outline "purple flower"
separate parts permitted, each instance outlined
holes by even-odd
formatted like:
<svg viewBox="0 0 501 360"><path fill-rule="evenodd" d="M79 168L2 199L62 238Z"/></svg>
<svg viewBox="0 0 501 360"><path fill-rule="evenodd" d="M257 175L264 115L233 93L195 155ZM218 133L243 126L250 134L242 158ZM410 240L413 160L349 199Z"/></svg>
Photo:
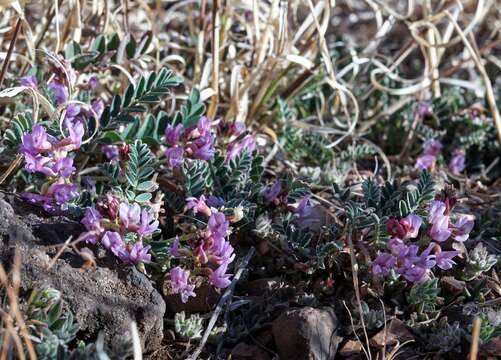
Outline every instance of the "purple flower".
<svg viewBox="0 0 501 360"><path fill-rule="evenodd" d="M120 220L123 226L127 229L132 231L136 231L138 227L138 223L140 222L141 218L141 207L137 204L133 204L131 205L124 202L119 205L119 214Z"/></svg>
<svg viewBox="0 0 501 360"><path fill-rule="evenodd" d="M90 207L86 209L85 215L81 222L85 227L88 231L99 231L102 229L101 224L102 217L100 213L94 208Z"/></svg>
<svg viewBox="0 0 501 360"><path fill-rule="evenodd" d="M69 95L67 87L60 83L56 81L49 83L48 88L49 90L52 94L53 95L57 105L59 106L67 102Z"/></svg>
<svg viewBox="0 0 501 360"><path fill-rule="evenodd" d="M133 264L143 263L147 263L151 261L151 254L148 253L151 247L149 246L143 246L143 244L141 241L137 241L133 246L131 250L126 259L122 259L126 262Z"/></svg>
<svg viewBox="0 0 501 360"><path fill-rule="evenodd" d="M63 184L55 183L50 186L47 191L47 195L52 195L58 205L61 205L65 203L74 199L78 198L78 191L77 193L78 186L74 184Z"/></svg>
<svg viewBox="0 0 501 360"><path fill-rule="evenodd" d="M469 237L469 233L470 233L474 226L474 222L465 217L460 217L454 225L452 231L453 236L456 241L462 242L466 241Z"/></svg>
<svg viewBox="0 0 501 360"><path fill-rule="evenodd" d="M99 119L101 117L104 110L104 103L102 100L98 99L93 101L92 100L91 106Z"/></svg>
<svg viewBox="0 0 501 360"><path fill-rule="evenodd" d="M193 290L194 290L195 286L188 283L189 273L178 266L171 269L170 272L170 277L172 285L172 291L177 294L180 294L182 302L185 303L188 301L189 297L196 297L196 295Z"/></svg>
<svg viewBox="0 0 501 360"><path fill-rule="evenodd" d="M116 256L121 257L123 256L123 252L125 249L125 245L119 233L110 231L106 231L103 236L101 240L102 245L107 249L112 251Z"/></svg>
<svg viewBox="0 0 501 360"><path fill-rule="evenodd" d="M182 124L179 124L175 127L169 124L165 130L165 137L166 143L172 146L176 146L179 141L181 136L184 129Z"/></svg>
<svg viewBox="0 0 501 360"><path fill-rule="evenodd" d="M232 135L237 137L243 133L246 129L245 123L243 122L235 122L231 124L229 130L229 135Z"/></svg>
<svg viewBox="0 0 501 360"><path fill-rule="evenodd" d="M447 240L450 236L452 232L448 227L449 223L449 216L440 216L435 218L433 225L430 231L430 235L432 239L438 242L443 242Z"/></svg>
<svg viewBox="0 0 501 360"><path fill-rule="evenodd" d="M428 276L427 275L428 272L427 269L416 266L413 267L405 271L403 275L406 280L413 283L420 283L425 280Z"/></svg>
<svg viewBox="0 0 501 360"><path fill-rule="evenodd" d="M416 107L416 113L419 117L423 118L432 114L433 110L432 109L432 105L428 102L422 101L418 103Z"/></svg>
<svg viewBox="0 0 501 360"><path fill-rule="evenodd" d="M445 214L447 207L445 203L441 201L438 200L434 200L431 204L429 208L428 220L431 224L432 223L436 222L438 218L439 220Z"/></svg>
<svg viewBox="0 0 501 360"><path fill-rule="evenodd" d="M230 274L226 274L227 266L228 268L228 263L223 263L215 270L209 275L209 279L213 285L219 288L224 288L228 287L231 283L229 279L231 275Z"/></svg>
<svg viewBox="0 0 501 360"><path fill-rule="evenodd" d="M210 134L210 130L211 124L210 120L205 116L202 116L196 125L191 127L186 130L185 135L186 139L193 139L206 136L208 134Z"/></svg>
<svg viewBox="0 0 501 360"><path fill-rule="evenodd" d="M424 154L433 156L435 157L439 155L443 147L442 143L438 140L434 139L428 139L423 145Z"/></svg>
<svg viewBox="0 0 501 360"><path fill-rule="evenodd" d="M228 146L227 153L225 161L228 162L234 159L237 155L241 153L242 150L246 150L248 153L252 153L256 148L256 142L253 136L247 134L243 139L239 141L235 141L231 142Z"/></svg>
<svg viewBox="0 0 501 360"><path fill-rule="evenodd" d="M170 167L174 168L178 167L182 165L184 160L184 151L182 148L178 147L171 147L166 150L165 153L166 156Z"/></svg>
<svg viewBox="0 0 501 360"><path fill-rule="evenodd" d="M465 152L462 150L456 150L450 162L449 163L449 167L450 171L454 174L459 174L464 170L465 166Z"/></svg>
<svg viewBox="0 0 501 360"><path fill-rule="evenodd" d="M28 76L24 76L20 78L20 82L21 86L23 86L31 88L35 90L39 89L38 88L38 81L36 77L37 76L29 75Z"/></svg>
<svg viewBox="0 0 501 360"><path fill-rule="evenodd" d="M427 170L431 169L436 159L436 157L432 155L425 154L420 156L416 159L415 169L416 168L420 170Z"/></svg>
<svg viewBox="0 0 501 360"><path fill-rule="evenodd" d="M208 229L212 238L217 241L226 237L228 230L229 226L229 222L225 217L224 213L220 212L213 208L211 211L212 213L208 221Z"/></svg>
<svg viewBox="0 0 501 360"><path fill-rule="evenodd" d="M170 246L169 251L170 255L173 256L178 257L182 256L181 252L179 250L180 241L178 236L177 235L172 245Z"/></svg>
<svg viewBox="0 0 501 360"><path fill-rule="evenodd" d="M206 202L206 199L204 195L201 195L199 199L192 197L186 199L187 203L186 208L188 210L192 210L194 214L201 213L207 216L211 216L211 211L209 207Z"/></svg>
<svg viewBox="0 0 501 360"><path fill-rule="evenodd" d="M45 167L46 164L52 160L48 157L44 157L40 155L32 156L31 154L27 153L25 155L25 160L26 162L24 168L27 172L31 173L40 172L46 173L46 171L51 169Z"/></svg>
<svg viewBox="0 0 501 360"><path fill-rule="evenodd" d="M393 256L387 253L381 253L375 260L373 263L372 268L372 273L377 276L384 276L388 275L390 270L396 265L396 258Z"/></svg>
<svg viewBox="0 0 501 360"><path fill-rule="evenodd" d="M452 259L453 258L460 254L460 252L458 251L441 251L435 254L436 261L436 265L443 270L448 270L452 268L452 266L456 264Z"/></svg>
<svg viewBox="0 0 501 360"><path fill-rule="evenodd" d="M97 87L98 83L98 79L97 76L91 76L88 81L89 86L91 90L93 90Z"/></svg>
<svg viewBox="0 0 501 360"><path fill-rule="evenodd" d="M401 239L394 237L390 239L387 245L388 249L395 255L396 255L400 254L403 248L406 248L406 246Z"/></svg>
<svg viewBox="0 0 501 360"><path fill-rule="evenodd" d="M55 163L52 167L51 170L55 174L51 176L57 176L57 175L63 178L69 178L76 169L73 165L73 159L68 157L62 157L58 159L57 159Z"/></svg>
<svg viewBox="0 0 501 360"><path fill-rule="evenodd" d="M71 103L73 104L69 104L66 108L65 120L70 120L72 121L76 116L80 114L81 110L81 108L79 105L75 104Z"/></svg>
<svg viewBox="0 0 501 360"><path fill-rule="evenodd" d="M147 235L152 233L157 229L159 225L159 221L155 219L152 213L145 209L142 209L139 227L136 232L141 235Z"/></svg>
<svg viewBox="0 0 501 360"><path fill-rule="evenodd" d="M305 217L311 214L311 210L312 210L311 206L309 204L310 195L307 195L302 198L302 199L295 210L296 214L301 218Z"/></svg>
<svg viewBox="0 0 501 360"><path fill-rule="evenodd" d="M225 263L229 264L234 260L235 256L233 246L229 242L222 239L218 239L210 250L214 254L210 254L207 258L207 261L210 261L220 265Z"/></svg>
<svg viewBox="0 0 501 360"><path fill-rule="evenodd" d="M436 245L435 243L431 242L428 246L421 254L414 263L415 265L426 269L430 269L434 267L436 263L433 255L430 255L431 251Z"/></svg>
<svg viewBox="0 0 501 360"><path fill-rule="evenodd" d="M419 229L422 223L422 220L420 216L413 214L411 214L406 217L400 220L400 222L404 227L406 231L405 239L406 238L416 238L418 235Z"/></svg>
<svg viewBox="0 0 501 360"><path fill-rule="evenodd" d="M36 155L51 149L52 145L48 140L48 136L46 131L44 127L36 123L32 130L30 134L26 133L22 135L22 143L21 152L28 153L32 155Z"/></svg>
<svg viewBox="0 0 501 360"><path fill-rule="evenodd" d="M276 180L272 185L266 188L263 192L264 199L268 202L272 202L275 200L282 190L280 180Z"/></svg>
<svg viewBox="0 0 501 360"><path fill-rule="evenodd" d="M207 161L211 159L214 155L215 151L214 146L215 137L210 133L205 134L205 135L198 138L194 140L189 144L187 146L186 150L187 154L189 154L192 159L198 159Z"/></svg>
<svg viewBox="0 0 501 360"><path fill-rule="evenodd" d="M84 126L80 121L77 121L73 122L67 121L66 124L67 128L69 132L71 141L74 146L75 150L76 149L80 148L85 131Z"/></svg>
<svg viewBox="0 0 501 360"><path fill-rule="evenodd" d="M225 202L223 198L211 195L209 196L208 196L206 200L206 204L210 207L218 208L222 207L225 203Z"/></svg>
<svg viewBox="0 0 501 360"><path fill-rule="evenodd" d="M106 158L112 162L118 162L120 159L119 147L115 145L103 145L101 148L102 151L106 157Z"/></svg>
<svg viewBox="0 0 501 360"><path fill-rule="evenodd" d="M386 226L387 231L390 235L399 237L403 239L408 238L414 238L418 236L419 229L422 223L422 220L420 216L413 214L411 214L406 217L399 220L395 219L391 219L387 221Z"/></svg>

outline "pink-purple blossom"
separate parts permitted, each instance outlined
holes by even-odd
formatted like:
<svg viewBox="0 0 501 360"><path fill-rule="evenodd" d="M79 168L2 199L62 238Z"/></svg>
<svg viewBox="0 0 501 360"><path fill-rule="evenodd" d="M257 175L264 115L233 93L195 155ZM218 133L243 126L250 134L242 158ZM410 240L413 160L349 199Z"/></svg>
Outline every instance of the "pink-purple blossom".
<svg viewBox="0 0 501 360"><path fill-rule="evenodd" d="M38 81L36 77L36 76L31 75L27 75L20 78L20 84L23 86L25 86L33 89L36 90L38 89Z"/></svg>
<svg viewBox="0 0 501 360"><path fill-rule="evenodd" d="M391 219L387 221L386 226L387 231L390 235L399 237L403 239L410 238L417 238L422 222L422 220L420 216L413 214L409 214L408 216L399 220L395 219Z"/></svg>
<svg viewBox="0 0 501 360"><path fill-rule="evenodd" d="M214 286L220 288L224 288L228 287L231 283L230 279L231 275L226 273L228 265L228 263L223 263L215 270L209 275L209 279Z"/></svg>
<svg viewBox="0 0 501 360"><path fill-rule="evenodd" d="M420 156L416 159L415 169L416 168L420 170L428 170L432 168L437 158L433 155L425 154Z"/></svg>
<svg viewBox="0 0 501 360"><path fill-rule="evenodd" d="M165 137L166 143L172 146L176 146L177 144L180 140L182 133L184 129L182 124L179 124L175 126L173 126L169 124L166 129L165 132Z"/></svg>
<svg viewBox="0 0 501 360"><path fill-rule="evenodd" d="M426 141L425 141L423 145L423 150L424 154L429 155L435 156L435 157L439 155L443 147L442 143L439 140L435 139L430 139Z"/></svg>
<svg viewBox="0 0 501 360"><path fill-rule="evenodd" d="M101 240L101 244L107 249L113 252L116 256L120 257L123 253L125 246L125 245L121 236L118 232L108 231L106 231L102 237Z"/></svg>
<svg viewBox="0 0 501 360"><path fill-rule="evenodd" d="M147 235L151 234L156 231L159 225L159 221L155 219L153 214L149 211L148 210L143 208L141 211L141 214L139 226L137 230L137 233L141 235Z"/></svg>
<svg viewBox="0 0 501 360"><path fill-rule="evenodd" d="M126 254L122 254L121 258L124 262L132 264L147 263L151 261L151 254L149 254L150 246L144 246L142 242L138 241L131 248L130 252L126 252Z"/></svg>
<svg viewBox="0 0 501 360"><path fill-rule="evenodd" d="M21 152L30 154L35 155L45 152L51 149L52 145L48 139L48 135L44 127L38 124L35 124L31 132L32 133L25 133L22 137L22 141Z"/></svg>
<svg viewBox="0 0 501 360"><path fill-rule="evenodd" d="M183 164L184 160L184 150L180 147L175 146L177 147L172 147L167 149L165 152L170 167L175 168L179 167Z"/></svg>
<svg viewBox="0 0 501 360"><path fill-rule="evenodd" d="M69 98L69 94L68 90L66 86L56 81L52 81L48 86L48 89L54 97L55 100L57 105L59 106L67 102L68 98Z"/></svg>
<svg viewBox="0 0 501 360"><path fill-rule="evenodd" d="M460 174L465 168L465 152L462 150L456 150L454 153L452 158L449 163L449 170L454 174Z"/></svg>
<svg viewBox="0 0 501 360"><path fill-rule="evenodd" d="M178 266L170 269L170 276L172 287L173 293L180 294L182 302L185 303L188 301L189 297L196 297L194 290L195 286L189 283L189 273Z"/></svg>
<svg viewBox="0 0 501 360"><path fill-rule="evenodd" d="M280 180L276 180L272 185L267 187L263 192L263 196L266 201L269 202L273 202L278 196L281 192L282 191L281 184Z"/></svg>
<svg viewBox="0 0 501 360"><path fill-rule="evenodd" d="M374 275L380 276L384 276L388 275L391 269L395 267L396 263L396 257L390 254L386 253L381 253L375 260L373 263L372 267L372 271Z"/></svg>
<svg viewBox="0 0 501 360"><path fill-rule="evenodd" d="M187 202L186 209L191 210L192 210L194 214L200 213L205 215L206 216L211 216L211 210L207 204L206 199L204 195L201 195L200 198L190 197L186 199Z"/></svg>
<svg viewBox="0 0 501 360"><path fill-rule="evenodd" d="M456 264L452 259L461 253L458 251L439 251L439 252L435 254L436 265L441 269L444 270L449 270Z"/></svg>
<svg viewBox="0 0 501 360"><path fill-rule="evenodd" d="M452 232L449 228L449 216L443 216L435 217L432 227L430 231L430 235L432 239L439 242L443 242L447 240L450 236Z"/></svg>
<svg viewBox="0 0 501 360"><path fill-rule="evenodd" d="M119 214L120 220L123 226L127 229L131 231L135 231L138 227L138 223L140 222L141 214L141 207L137 204L130 204L122 202L119 207Z"/></svg>
<svg viewBox="0 0 501 360"><path fill-rule="evenodd" d="M469 237L469 235L472 230L474 226L474 222L465 217L460 217L454 225L452 229L452 232L453 236L456 241L462 242L466 241Z"/></svg>

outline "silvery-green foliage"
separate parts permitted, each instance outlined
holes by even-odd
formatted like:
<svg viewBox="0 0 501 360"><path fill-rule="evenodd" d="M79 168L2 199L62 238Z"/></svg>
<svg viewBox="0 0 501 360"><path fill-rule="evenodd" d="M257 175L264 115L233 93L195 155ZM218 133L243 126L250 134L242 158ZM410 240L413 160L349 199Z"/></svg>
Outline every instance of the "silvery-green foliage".
<svg viewBox="0 0 501 360"><path fill-rule="evenodd" d="M475 248L471 250L468 256L467 262L464 274L464 279L469 281L475 279L483 273L488 271L496 264L498 260L496 256L488 253L487 249L483 245L482 243L478 243Z"/></svg>
<svg viewBox="0 0 501 360"><path fill-rule="evenodd" d="M193 314L187 319L184 311L180 313L176 313L174 318L175 324L175 330L177 334L184 338L197 339L201 337L203 330L203 319L197 314Z"/></svg>
<svg viewBox="0 0 501 360"><path fill-rule="evenodd" d="M434 278L415 285L411 289L408 295L407 294L407 299L410 305L416 307L418 313L429 312L434 311L436 306L442 299L438 296L441 290L438 284L438 279Z"/></svg>

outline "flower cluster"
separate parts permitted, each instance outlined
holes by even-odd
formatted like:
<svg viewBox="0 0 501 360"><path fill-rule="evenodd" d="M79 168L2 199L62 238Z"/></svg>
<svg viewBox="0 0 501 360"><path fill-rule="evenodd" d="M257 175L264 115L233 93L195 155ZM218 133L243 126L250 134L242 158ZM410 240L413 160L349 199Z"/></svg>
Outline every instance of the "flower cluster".
<svg viewBox="0 0 501 360"><path fill-rule="evenodd" d="M440 153L443 147L442 143L436 139L428 139L423 145L423 151L421 155L416 159L415 168L422 170L429 170L433 168ZM463 149L458 149L454 151L453 156L450 161L448 166L450 171L454 174L460 174L465 168L465 153Z"/></svg>
<svg viewBox="0 0 501 360"><path fill-rule="evenodd" d="M256 142L255 138L251 135L247 133L245 124L242 122L235 122L228 125L221 121L218 127L218 133L224 137L229 139L227 146L226 151L225 161L228 162L234 159L239 154L244 150L251 153L256 149Z"/></svg>
<svg viewBox="0 0 501 360"><path fill-rule="evenodd" d="M413 244L406 244L403 240L418 238L419 230L423 222L420 216L413 214L401 219L391 219L386 223L387 231L392 237L387 246L389 251L381 254L373 261L372 269L373 275L386 276L392 271L403 276L408 282L419 283L429 278L429 274L432 268L436 266L443 270L451 269L454 264L453 258L461 253L457 251L444 251L441 245L452 236L456 241L463 242L467 240L473 227L473 222L464 217L459 217L455 224L451 224L449 214L454 204L450 197L444 200L433 200L428 210L429 236L431 240L425 250L418 254L420 246Z"/></svg>
<svg viewBox="0 0 501 360"><path fill-rule="evenodd" d="M30 133L25 133L22 137L22 144L19 152L24 156L25 163L24 168L28 173L39 173L43 174L47 177L47 181L42 186L41 194L29 193L23 193L23 197L29 202L40 205L48 212L56 212L62 209L64 204L78 197L78 185L71 183L70 179L75 170L70 152L80 147L84 131L83 125L77 124L69 128L69 137L58 140L54 137L49 135L44 127L40 124L36 124Z"/></svg>
<svg viewBox="0 0 501 360"><path fill-rule="evenodd" d="M199 198L188 198L186 209L191 210L194 214L198 214L202 215L208 219L206 227L198 232L193 236L186 239L187 246L181 246L179 237L176 237L170 249L170 254L179 259L192 260L191 262L195 264L195 273L207 276L208 280L215 286L219 288L225 288L231 283L230 279L231 275L227 273L228 267L233 261L235 256L233 247L227 239L230 232L230 222L224 213L214 207L210 207L209 204L214 205L219 202L219 198L214 198L206 199L203 195ZM190 272L179 267L174 267L170 272L173 292L181 295L183 302L186 302L190 296L195 296L194 289L194 285L189 283L189 278Z"/></svg>
<svg viewBox="0 0 501 360"><path fill-rule="evenodd" d="M126 202L121 202L117 197L108 194L106 198L97 204L97 208L91 207L87 209L82 224L86 227L87 231L81 235L81 239L93 244L99 243L118 257L124 262L130 264L146 263L151 261L151 255L149 254L150 246L144 246L143 239L149 237L158 229L159 221L155 219L155 215L150 209L142 208L137 204L130 204Z"/></svg>
<svg viewBox="0 0 501 360"><path fill-rule="evenodd" d="M197 124L186 128L181 124L175 125L168 125L165 131L165 143L169 146L165 153L169 165L173 168L177 168L181 166L186 158L191 159L208 160L212 159L215 153L214 145L215 141L215 137L211 130L211 122L207 117L203 116L199 120Z"/></svg>
<svg viewBox="0 0 501 360"><path fill-rule="evenodd" d="M289 204L288 199L287 192L282 190L282 185L280 180L276 180L274 183L263 189L262 194L265 203L276 205L284 204L288 210L296 214L299 218L306 217L310 214L312 209L310 203L310 195L306 195L296 204Z"/></svg>
<svg viewBox="0 0 501 360"><path fill-rule="evenodd" d="M46 129L40 124L35 124L30 133L23 133L20 152L24 157L25 162L24 169L30 173L38 173L46 176L47 180L41 187L40 194L30 193L24 193L23 196L28 202L42 206L47 211L53 213L63 210L66 203L79 197L78 185L74 184L70 180L75 171L73 151L78 150L81 146L84 135L87 118L94 116L100 117L104 108L104 103L100 100L94 100L91 105L86 107L79 102L71 102L69 87L76 87L83 91L95 90L97 83L96 77L79 80L76 72L66 60L60 59L64 69L54 68L54 75L46 86L40 87L36 76L32 75L25 76L20 78L20 84L38 91L44 90L56 106L64 109L64 114L61 138L49 135Z"/></svg>

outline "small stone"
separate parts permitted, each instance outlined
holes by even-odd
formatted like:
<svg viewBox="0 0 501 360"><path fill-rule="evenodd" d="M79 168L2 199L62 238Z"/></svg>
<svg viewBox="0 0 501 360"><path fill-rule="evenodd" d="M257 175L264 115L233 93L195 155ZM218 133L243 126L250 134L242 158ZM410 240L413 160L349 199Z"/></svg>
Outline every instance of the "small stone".
<svg viewBox="0 0 501 360"><path fill-rule="evenodd" d="M282 314L273 322L272 329L277 349L281 359L296 360L309 360L334 359L340 339L337 335L339 324L336 316L332 308L320 308L304 307L301 308L289 310Z"/></svg>
<svg viewBox="0 0 501 360"><path fill-rule="evenodd" d="M359 341L351 340L349 340L343 344L339 351L339 355L346 357L357 354L360 354L362 351L362 347Z"/></svg>
<svg viewBox="0 0 501 360"><path fill-rule="evenodd" d="M465 287L466 286L464 281L461 281L454 278L455 277L446 276L441 279L442 288L447 292L453 295L457 295L462 293L464 291Z"/></svg>
<svg viewBox="0 0 501 360"><path fill-rule="evenodd" d="M392 319L388 325L370 339L370 345L374 347L382 347L385 345L394 345L398 342L402 343L409 340L414 340L414 337L408 329L406 325L399 319ZM384 334L386 329L386 335Z"/></svg>

